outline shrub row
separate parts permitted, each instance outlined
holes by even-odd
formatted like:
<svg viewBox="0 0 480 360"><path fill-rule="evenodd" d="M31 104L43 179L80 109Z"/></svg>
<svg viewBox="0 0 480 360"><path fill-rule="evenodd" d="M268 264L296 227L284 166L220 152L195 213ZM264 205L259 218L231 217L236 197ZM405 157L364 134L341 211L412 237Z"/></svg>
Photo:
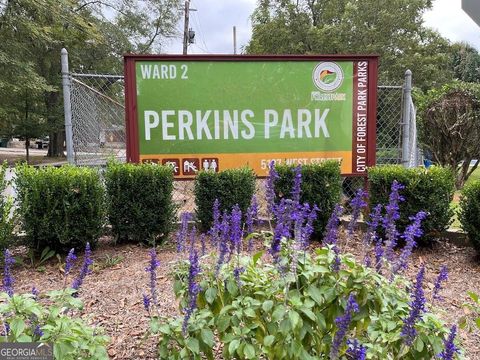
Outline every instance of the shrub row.
<svg viewBox="0 0 480 360"><path fill-rule="evenodd" d="M322 236L329 218L336 204L340 201L342 192L342 184L340 172L340 164L336 161L326 161L322 163L302 166L301 203L315 204L319 208L317 219L314 224L314 237ZM286 198L290 198L290 192L293 187L294 175L294 166L280 165L275 166L279 176L275 183L275 190L277 199Z"/></svg>
<svg viewBox="0 0 480 360"><path fill-rule="evenodd" d="M429 242L433 238L448 228L451 223L454 212L450 205L453 198L455 182L453 172L447 168L437 167L431 167L430 169L418 168L407 169L401 166L395 165L372 167L368 172L369 182L369 202L371 207L377 204L387 205L392 182L396 180L405 187L399 193L406 199L399 204L400 216L398 223L398 230L403 232L405 228L410 222L409 217L420 211L426 211L428 215L422 224L422 227L425 235L421 240L424 244Z"/></svg>
<svg viewBox="0 0 480 360"><path fill-rule="evenodd" d="M467 233L470 240L475 249L480 253L480 181L475 181L465 186L462 192L460 202L460 211L459 216L463 230Z"/></svg>
<svg viewBox="0 0 480 360"><path fill-rule="evenodd" d="M173 191L173 174L169 168L150 164L135 165L110 163L105 172L105 188L100 175L96 170L66 166L59 168L47 167L39 169L23 165L16 168L19 211L28 246L38 251L48 247L57 251L64 251L74 247L83 247L87 241L94 245L107 221L111 224L112 232L118 241L159 241L171 232L174 222L176 209L172 199ZM408 216L422 210L429 214L424 223L424 241L428 241L450 225L453 214L450 204L454 189L454 178L451 171L441 167L406 169L399 166L382 166L369 169L369 201L371 206L380 203L386 205L392 182L396 180L406 187L399 192L406 200L400 204L399 232L409 223ZM219 199L222 211L229 210L236 203L245 212L255 191L255 176L251 170L245 168L217 173L201 172L195 181L196 215L202 230L207 230L211 226L213 201ZM315 235L321 235L334 206L340 199L342 190L339 163L328 161L321 164L302 166L302 190L301 201L316 205L320 209L318 219L315 224ZM480 186L478 182L466 187L462 195L460 219L472 242L480 249ZM289 197L293 182L293 166L275 166L279 176L275 184L277 199ZM0 167L0 188L5 188L4 167ZM0 205L2 211L5 207L5 202L2 197Z"/></svg>

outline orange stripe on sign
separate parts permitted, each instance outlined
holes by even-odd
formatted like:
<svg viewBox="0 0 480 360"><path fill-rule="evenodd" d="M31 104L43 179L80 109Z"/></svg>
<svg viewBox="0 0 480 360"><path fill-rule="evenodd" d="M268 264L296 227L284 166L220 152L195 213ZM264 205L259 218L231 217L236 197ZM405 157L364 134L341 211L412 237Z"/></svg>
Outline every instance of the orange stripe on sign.
<svg viewBox="0 0 480 360"><path fill-rule="evenodd" d="M319 163L331 159L337 160L341 161L341 174L350 174L352 166L352 155L351 151L325 151L321 152L261 153L257 154L249 153L225 154L178 154L140 155L140 162L152 162L171 166L174 170L176 178L193 178L199 170L219 171L247 166L253 169L257 176L268 176L268 164L273 160L277 163L295 165L300 164L305 165Z"/></svg>

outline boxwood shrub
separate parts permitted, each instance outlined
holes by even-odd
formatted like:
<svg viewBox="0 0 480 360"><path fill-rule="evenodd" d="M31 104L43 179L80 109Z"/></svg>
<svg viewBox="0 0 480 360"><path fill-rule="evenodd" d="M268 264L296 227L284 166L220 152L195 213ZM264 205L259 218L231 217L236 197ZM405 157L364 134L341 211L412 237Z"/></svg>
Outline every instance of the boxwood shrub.
<svg viewBox="0 0 480 360"><path fill-rule="evenodd" d="M399 193L406 199L400 205L400 218L397 224L399 231L403 231L408 223L410 223L409 216L423 210L429 214L422 224L424 235L419 243L425 245L429 243L432 239L448 228L452 221L452 217L454 212L450 205L453 198L455 182L453 173L449 168L445 168L434 166L428 169L422 168L415 168L407 169L398 165L386 165L370 168L368 173L369 183L369 202L371 207L377 204L387 204L392 182L396 180L406 187Z"/></svg>
<svg viewBox="0 0 480 360"><path fill-rule="evenodd" d="M318 237L322 235L324 231L329 218L336 204L340 201L342 192L342 185L340 169L340 165L339 161L329 160L319 164L303 165L302 170L301 199L302 203L316 204L319 209L317 219L314 224L315 231L313 236ZM279 178L275 183L275 191L278 200L284 197L289 198L292 187L293 189L294 166L286 165L276 165L275 168L278 172Z"/></svg>
<svg viewBox="0 0 480 360"><path fill-rule="evenodd" d="M480 253L480 181L476 181L466 185L462 191L460 201L460 209L459 216L462 228L467 233L470 240L475 249Z"/></svg>
<svg viewBox="0 0 480 360"><path fill-rule="evenodd" d="M105 179L107 195L108 218L118 242L130 241L139 242L155 242L163 239L172 231L176 209L172 199L173 191L173 173L170 167L147 163L143 164L122 164L114 162L110 162L105 173Z"/></svg>
<svg viewBox="0 0 480 360"><path fill-rule="evenodd" d="M197 219L200 223L200 227L202 231L207 231L211 226L213 219L213 206L215 199L219 199L221 211L226 210L230 210L237 203L244 214L250 204L253 195L255 191L255 174L250 168L242 168L240 169L231 169L216 173L203 171L198 174L195 180L194 192L196 205L196 213Z"/></svg>
<svg viewBox="0 0 480 360"><path fill-rule="evenodd" d="M36 168L25 165L20 165L15 168L18 206L23 228L26 234L27 245L32 249L38 252L47 247L56 251L65 251L71 248L84 248L87 242L94 245L102 231L105 219L104 204L104 189L98 172L90 168L81 168L69 166Z"/></svg>

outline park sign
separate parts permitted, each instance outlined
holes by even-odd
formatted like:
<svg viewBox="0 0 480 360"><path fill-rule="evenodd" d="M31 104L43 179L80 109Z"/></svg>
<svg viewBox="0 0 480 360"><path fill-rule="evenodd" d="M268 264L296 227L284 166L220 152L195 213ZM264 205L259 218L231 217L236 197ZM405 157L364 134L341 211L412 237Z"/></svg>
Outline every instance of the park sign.
<svg viewBox="0 0 480 360"><path fill-rule="evenodd" d="M377 56L279 56L181 55L125 55L125 65L127 132L127 158L129 162L152 162L172 166L176 178L192 178L200 170L217 171L248 166L259 176L267 176L269 162L297 165L320 163L327 159L336 159L341 162L341 172L345 175L366 175L367 167L375 165Z"/></svg>

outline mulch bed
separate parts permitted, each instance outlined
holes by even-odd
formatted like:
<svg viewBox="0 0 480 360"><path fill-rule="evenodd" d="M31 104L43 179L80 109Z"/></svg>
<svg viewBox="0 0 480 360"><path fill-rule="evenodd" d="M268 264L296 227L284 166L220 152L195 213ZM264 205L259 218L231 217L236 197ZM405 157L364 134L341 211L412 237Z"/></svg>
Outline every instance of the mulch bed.
<svg viewBox="0 0 480 360"><path fill-rule="evenodd" d="M111 339L108 351L111 359L155 359L155 338L144 338L145 331L148 327L148 317L143 307L142 296L148 285L148 275L145 271L149 258L148 247L130 244L115 246L109 238L102 238L93 254L95 265L93 273L88 276L82 288L81 295L85 305L83 313L90 323L102 327ZM442 293L444 299L441 316L446 321L453 324L466 313L462 304L467 301L467 291L480 292L480 261L471 247L459 247L444 241L440 241L431 249L421 249L415 252L409 270L409 275L413 277L421 265L425 263L427 288L432 289L441 264L449 267L449 279ZM63 284L63 276L60 265L57 260L52 260L41 270L27 266L18 266L14 270L16 292L29 292L34 284L42 292L61 288ZM158 255L161 265L157 275L160 307L160 313L167 316L179 314L177 303L173 294L171 277L169 272L175 262L182 258L168 242L159 249ZM465 352L465 359L480 359L480 332L471 333L461 330L460 334ZM360 242L341 240L341 248L355 254L361 254ZM123 259L117 264L111 260L116 257Z"/></svg>

